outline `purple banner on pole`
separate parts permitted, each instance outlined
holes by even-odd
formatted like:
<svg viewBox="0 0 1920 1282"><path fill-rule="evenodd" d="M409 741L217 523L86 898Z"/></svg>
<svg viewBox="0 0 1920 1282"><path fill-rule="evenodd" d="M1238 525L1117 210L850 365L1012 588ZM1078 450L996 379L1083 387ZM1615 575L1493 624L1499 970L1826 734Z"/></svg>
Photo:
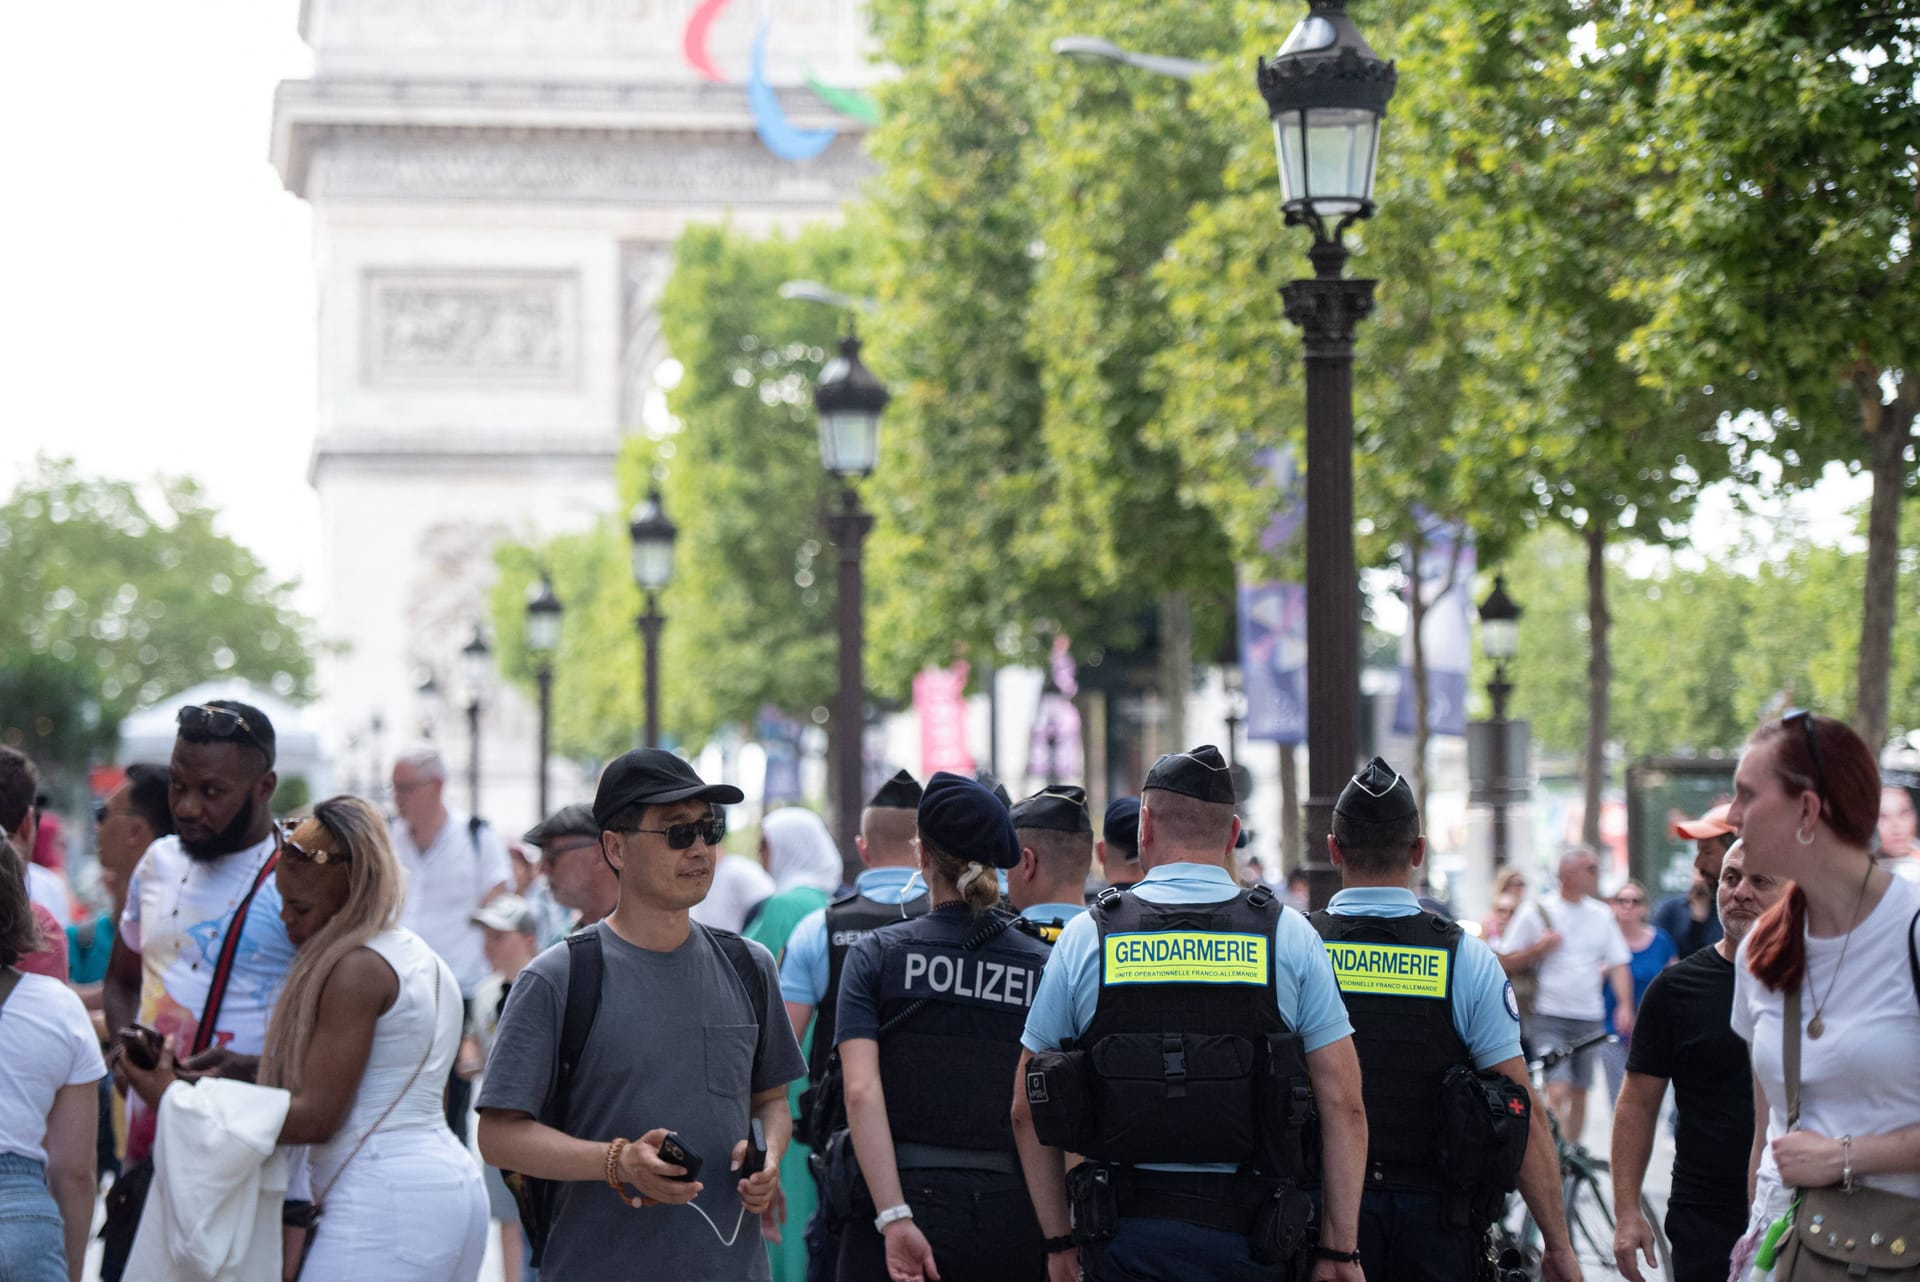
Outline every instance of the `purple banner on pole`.
<svg viewBox="0 0 1920 1282"><path fill-rule="evenodd" d="M1248 712L1246 730L1248 738L1295 745L1306 742L1307 687L1306 682L1306 601L1304 584L1272 582L1238 586L1239 654Z"/></svg>

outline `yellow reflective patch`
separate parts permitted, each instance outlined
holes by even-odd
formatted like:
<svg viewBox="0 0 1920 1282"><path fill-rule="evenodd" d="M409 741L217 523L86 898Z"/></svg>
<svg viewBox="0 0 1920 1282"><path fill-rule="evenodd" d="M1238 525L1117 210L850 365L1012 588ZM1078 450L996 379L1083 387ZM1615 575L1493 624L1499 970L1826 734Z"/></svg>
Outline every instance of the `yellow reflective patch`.
<svg viewBox="0 0 1920 1282"><path fill-rule="evenodd" d="M1269 939L1261 935L1182 931L1108 935L1104 942L1102 984L1155 983L1202 983L1265 984L1267 980Z"/></svg>
<svg viewBox="0 0 1920 1282"><path fill-rule="evenodd" d="M1342 992L1443 999L1447 994L1451 957L1447 949L1439 948L1328 941L1325 946Z"/></svg>

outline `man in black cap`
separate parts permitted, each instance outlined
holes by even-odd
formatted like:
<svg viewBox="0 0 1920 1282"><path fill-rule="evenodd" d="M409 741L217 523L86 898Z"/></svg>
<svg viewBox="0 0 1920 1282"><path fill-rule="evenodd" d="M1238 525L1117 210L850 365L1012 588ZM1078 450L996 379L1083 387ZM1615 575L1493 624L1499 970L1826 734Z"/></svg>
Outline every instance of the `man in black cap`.
<svg viewBox="0 0 1920 1282"><path fill-rule="evenodd" d="M1543 1278L1578 1278L1561 1202L1557 1165L1547 1121L1531 1091L1519 1042L1519 1020L1511 988L1492 950L1446 917L1422 908L1409 886L1427 851L1414 795L1406 780L1378 756L1345 787L1335 805L1328 850L1345 886L1311 921L1323 939L1355 1031L1368 1125L1367 1174L1359 1221L1359 1248L1367 1277L1409 1282L1474 1282L1484 1255L1484 1232L1517 1182L1544 1234ZM1504 1131L1495 1144L1452 1142L1491 1114L1501 1118Z"/></svg>
<svg viewBox="0 0 1920 1282"><path fill-rule="evenodd" d="M822 1109L819 1134L815 1134L811 1088L818 1086L831 1060L840 981L849 951L867 931L925 913L929 904L923 883L915 891L917 855L914 846L916 813L923 791L909 772L900 770L877 790L862 813L856 848L865 867L856 877L852 893L801 919L790 934L781 959L781 992L794 1035L804 1041L810 1023L814 1032L807 1054L810 1091L800 1101L799 1139L817 1146L845 1122L838 1109ZM824 1218L817 1213L806 1228L810 1282L829 1282L839 1246L837 1236L827 1229Z"/></svg>
<svg viewBox="0 0 1920 1282"><path fill-rule="evenodd" d="M1143 875L1139 862L1138 825L1140 802L1136 795L1116 798L1108 807L1103 818L1101 838L1095 847L1108 885L1124 890L1136 884Z"/></svg>
<svg viewBox="0 0 1920 1282"><path fill-rule="evenodd" d="M1010 903L1044 943L1054 944L1067 921L1085 912L1085 886L1093 853L1092 829L1084 788L1067 785L1052 785L1012 806L1011 818L1021 850L1020 862L1007 875L1007 895Z"/></svg>
<svg viewBox="0 0 1920 1282"><path fill-rule="evenodd" d="M601 850L600 826L594 819L591 807L581 802L565 806L525 833L522 841L541 850L540 865L554 902L579 914L579 925L593 925L608 916L618 903L620 887L618 875Z"/></svg>
<svg viewBox="0 0 1920 1282"><path fill-rule="evenodd" d="M631 1278L639 1266L650 1276L753 1280L770 1276L758 1218L773 1205L791 1128L786 1088L805 1068L777 997L774 959L758 944L692 922L687 911L708 893L725 828L717 806L741 802L739 788L703 782L685 762L662 750L627 752L604 771L592 808L604 856L619 876L619 904L604 921L545 951L520 973L502 1013L479 1102L481 1151L488 1163L535 1178L552 1191L540 1266L555 1276L592 1282ZM766 1142L764 1167L742 1179L751 1120L760 1122ZM670 1161L662 1145L692 1156Z"/></svg>
<svg viewBox="0 0 1920 1282"><path fill-rule="evenodd" d="M1068 923L1050 958L1026 1025L1013 1117L1030 1192L1051 1250L1050 1277L1071 1278L1076 1261L1090 1281L1287 1278L1359 1280L1356 1240L1366 1130L1352 1033L1324 947L1303 916L1283 911L1268 886L1241 891L1232 872L1238 827L1229 772L1217 749L1207 746L1160 758L1144 782L1138 821L1143 879L1129 891L1104 890L1088 913ZM1327 1197L1316 1233L1306 1193L1309 1096L1318 1111ZM1089 1159L1065 1178L1063 1149ZM1312 1263L1289 1274L1283 1268L1304 1258Z"/></svg>

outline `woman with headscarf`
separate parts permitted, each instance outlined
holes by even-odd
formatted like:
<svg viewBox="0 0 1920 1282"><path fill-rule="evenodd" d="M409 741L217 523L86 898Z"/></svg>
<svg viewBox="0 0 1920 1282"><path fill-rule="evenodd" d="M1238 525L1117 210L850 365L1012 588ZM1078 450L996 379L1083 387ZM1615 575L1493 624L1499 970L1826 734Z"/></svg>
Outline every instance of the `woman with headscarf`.
<svg viewBox="0 0 1920 1282"><path fill-rule="evenodd" d="M817 813L798 807L786 807L769 812L762 820L759 850L761 861L774 881L775 893L765 900L742 934L768 948L779 961L792 930L801 919L826 906L843 881L843 862L828 829ZM811 1148L795 1139L781 1161L781 1184L786 1193L786 1224L803 1226L813 1215L818 1195L807 1163ZM768 1245L774 1282L799 1282L807 1272L807 1247L798 1231L784 1234L781 1243ZM798 1097L808 1084L803 1078L790 1087L790 1100L798 1117Z"/></svg>

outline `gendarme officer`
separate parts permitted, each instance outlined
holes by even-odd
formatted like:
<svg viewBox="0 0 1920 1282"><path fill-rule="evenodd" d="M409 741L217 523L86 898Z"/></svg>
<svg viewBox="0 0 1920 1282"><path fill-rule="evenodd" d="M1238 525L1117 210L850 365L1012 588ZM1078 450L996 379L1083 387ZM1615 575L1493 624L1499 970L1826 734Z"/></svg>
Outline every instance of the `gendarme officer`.
<svg viewBox="0 0 1920 1282"><path fill-rule="evenodd" d="M1355 1031L1369 1134L1358 1242L1366 1277L1397 1282L1474 1282L1484 1253L1484 1232L1517 1179L1544 1237L1543 1277L1551 1282L1580 1277L1567 1234L1551 1137L1526 1075L1512 990L1492 950L1446 918L1421 908L1408 886L1426 851L1411 787L1385 761L1377 757L1348 783L1335 804L1328 850L1345 886L1311 921L1324 941Z"/></svg>
<svg viewBox="0 0 1920 1282"><path fill-rule="evenodd" d="M1230 870L1239 826L1226 764L1214 747L1162 757L1146 778L1138 821L1143 879L1129 891L1105 890L1088 913L1068 923L1049 960L1024 1033L1013 1118L1030 1192L1048 1240L1051 1279L1161 1279L1165 1282L1359 1280L1355 1233L1367 1134L1352 1034L1324 948L1303 916L1282 908L1268 886L1242 891ZM1327 1207L1316 1231L1306 1193L1308 1120L1318 1106ZM1089 1159L1066 1176L1063 1150Z"/></svg>
<svg viewBox="0 0 1920 1282"><path fill-rule="evenodd" d="M1091 865L1094 841L1085 790L1077 786L1052 785L1014 805L1010 811L1021 859L1007 876L1007 898L1032 933L1049 945L1056 942L1066 922L1086 911L1085 885Z"/></svg>
<svg viewBox="0 0 1920 1282"><path fill-rule="evenodd" d="M1009 1090L1026 1015L1048 953L1045 944L1013 927L1014 917L1000 909L996 870L1017 866L1021 855L1007 811L984 787L942 771L930 779L918 809L919 861L934 905L929 914L872 931L854 946L844 973L836 1026L852 1140L872 1203L872 1221L852 1219L841 1238L838 1275L841 1282L1038 1282L1046 1267L1039 1228L1022 1179L1009 1122Z"/></svg>

